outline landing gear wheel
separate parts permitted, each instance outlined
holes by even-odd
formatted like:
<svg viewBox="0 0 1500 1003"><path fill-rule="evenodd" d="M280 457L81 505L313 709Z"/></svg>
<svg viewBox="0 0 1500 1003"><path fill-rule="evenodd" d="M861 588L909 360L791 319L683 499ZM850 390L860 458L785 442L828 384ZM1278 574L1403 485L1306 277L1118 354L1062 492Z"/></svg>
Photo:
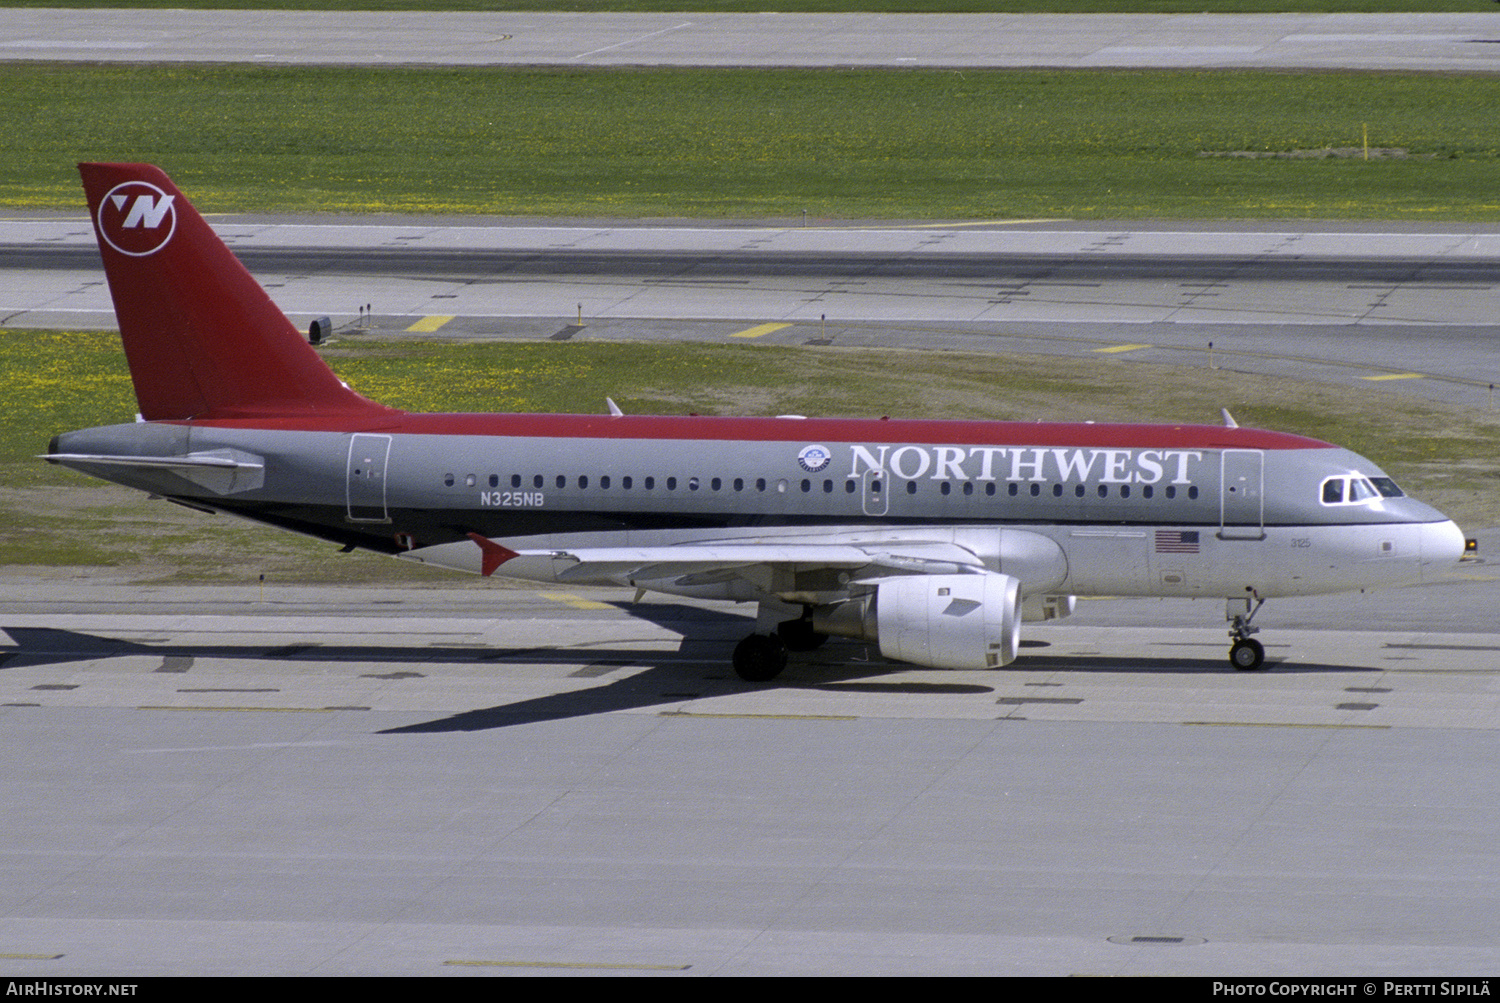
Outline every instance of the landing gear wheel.
<svg viewBox="0 0 1500 1003"><path fill-rule="evenodd" d="M787 664L787 648L776 635L752 634L743 639L735 648L732 658L734 670L741 679L750 682L768 682L777 677Z"/></svg>
<svg viewBox="0 0 1500 1003"><path fill-rule="evenodd" d="M814 631L809 620L787 620L778 626L777 635L789 652L805 652L814 650L822 646L828 639L828 635Z"/></svg>
<svg viewBox="0 0 1500 1003"><path fill-rule="evenodd" d="M1264 660L1264 649L1260 642L1253 639L1243 639L1236 642L1230 650L1229 659L1235 669L1243 671L1252 671L1262 668Z"/></svg>

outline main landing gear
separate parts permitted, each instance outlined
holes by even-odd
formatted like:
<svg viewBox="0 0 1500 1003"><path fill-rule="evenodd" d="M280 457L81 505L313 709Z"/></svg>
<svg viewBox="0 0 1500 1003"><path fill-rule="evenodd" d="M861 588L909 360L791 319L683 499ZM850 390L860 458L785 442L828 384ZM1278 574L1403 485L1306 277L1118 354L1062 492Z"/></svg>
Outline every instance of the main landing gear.
<svg viewBox="0 0 1500 1003"><path fill-rule="evenodd" d="M751 682L768 682L777 677L786 666L789 652L803 652L815 650L828 640L828 635L814 630L809 613L801 618L781 621L773 632L751 634L742 640L734 649L732 661L735 672L742 679Z"/></svg>
<svg viewBox="0 0 1500 1003"><path fill-rule="evenodd" d="M736 674L742 679L749 682L769 682L780 674L787 664L788 648L776 633L770 634L752 634L744 638L734 649L732 663Z"/></svg>
<svg viewBox="0 0 1500 1003"><path fill-rule="evenodd" d="M1247 671L1257 670L1263 667L1265 654L1263 645L1251 637L1261 629L1250 622L1265 601L1257 595L1252 609L1248 596L1244 601L1244 613L1231 613L1238 600L1227 601L1226 616L1231 622L1229 636L1233 642L1229 654L1229 661L1236 670Z"/></svg>

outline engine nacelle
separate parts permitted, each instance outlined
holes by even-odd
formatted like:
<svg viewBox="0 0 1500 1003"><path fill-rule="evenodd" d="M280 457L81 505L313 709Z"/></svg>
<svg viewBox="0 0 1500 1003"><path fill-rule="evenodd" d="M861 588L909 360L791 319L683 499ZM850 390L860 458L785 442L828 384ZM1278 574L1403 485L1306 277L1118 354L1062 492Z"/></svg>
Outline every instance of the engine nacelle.
<svg viewBox="0 0 1500 1003"><path fill-rule="evenodd" d="M1022 619L1026 622L1038 622L1065 618L1073 614L1076 604L1076 597L1072 595L1051 595L1033 594L1022 599Z"/></svg>
<svg viewBox="0 0 1500 1003"><path fill-rule="evenodd" d="M836 606L814 609L814 630L878 641L881 654L887 658L935 668L962 669L994 668L1011 663L1018 653L1021 616L1018 580L1009 575L975 574L901 576L879 581L873 595Z"/></svg>

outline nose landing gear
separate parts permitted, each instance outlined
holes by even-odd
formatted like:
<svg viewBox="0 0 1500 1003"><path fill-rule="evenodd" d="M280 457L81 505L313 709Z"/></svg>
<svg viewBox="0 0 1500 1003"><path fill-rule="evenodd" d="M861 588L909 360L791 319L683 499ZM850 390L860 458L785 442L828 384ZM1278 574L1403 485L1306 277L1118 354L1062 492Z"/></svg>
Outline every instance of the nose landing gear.
<svg viewBox="0 0 1500 1003"><path fill-rule="evenodd" d="M1243 600L1243 612L1233 612L1240 600L1229 599L1226 604L1226 619L1232 623L1228 633L1233 643L1229 652L1229 661L1236 670L1247 671L1257 670L1263 667L1265 654L1263 645L1251 637L1261 629L1250 623L1265 601L1252 590L1247 590L1256 599L1252 609L1250 596Z"/></svg>

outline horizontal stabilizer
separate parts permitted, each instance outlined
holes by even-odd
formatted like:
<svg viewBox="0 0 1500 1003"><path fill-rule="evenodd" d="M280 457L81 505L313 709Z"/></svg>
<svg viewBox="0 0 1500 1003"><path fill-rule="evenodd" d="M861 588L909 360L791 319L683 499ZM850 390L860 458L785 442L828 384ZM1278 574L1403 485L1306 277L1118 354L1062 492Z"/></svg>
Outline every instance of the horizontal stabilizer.
<svg viewBox="0 0 1500 1003"><path fill-rule="evenodd" d="M264 484L264 461L260 458L228 449L176 456L142 456L63 453L43 454L39 458L74 469L96 466L126 467L148 472L163 471L177 474L194 483L220 494L227 494L258 488Z"/></svg>

